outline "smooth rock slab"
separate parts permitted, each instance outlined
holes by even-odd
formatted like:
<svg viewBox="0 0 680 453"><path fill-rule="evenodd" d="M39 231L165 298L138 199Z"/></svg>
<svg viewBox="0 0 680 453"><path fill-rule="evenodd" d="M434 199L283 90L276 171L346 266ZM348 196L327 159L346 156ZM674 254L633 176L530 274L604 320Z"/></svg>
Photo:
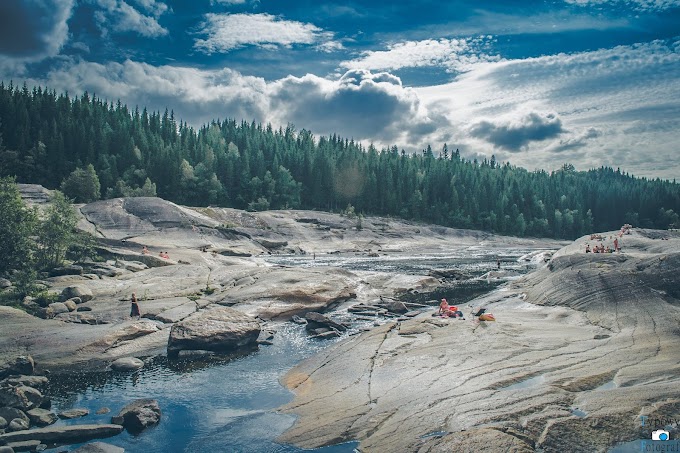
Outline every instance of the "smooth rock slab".
<svg viewBox="0 0 680 453"><path fill-rule="evenodd" d="M144 362L138 358L130 357L126 357L115 360L110 366L113 370L118 371L135 371L142 368L144 366Z"/></svg>
<svg viewBox="0 0 680 453"><path fill-rule="evenodd" d="M83 408L76 408L72 409L63 411L58 414L59 418L64 419L71 419L83 417L89 414L90 410Z"/></svg>
<svg viewBox="0 0 680 453"><path fill-rule="evenodd" d="M77 449L72 451L72 453L124 453L125 451L123 448L109 444L101 442L92 442L94 443L87 444Z"/></svg>
<svg viewBox="0 0 680 453"><path fill-rule="evenodd" d="M28 440L30 441L15 442L9 443L7 446L13 449L14 452L37 451L38 446L41 445L41 442L37 440Z"/></svg>
<svg viewBox="0 0 680 453"><path fill-rule="evenodd" d="M4 441L6 443L26 441L27 440L39 440L44 443L68 444L87 441L93 439L110 437L119 434L123 431L123 426L115 424L93 424L89 425L55 426L44 428L16 432L0 435L0 443Z"/></svg>
<svg viewBox="0 0 680 453"><path fill-rule="evenodd" d="M167 348L169 357L178 357L180 350L202 350L218 352L234 350L249 345L255 344L261 330L258 321L251 317L231 308L221 306L196 313L177 323L172 326Z"/></svg>
<svg viewBox="0 0 680 453"><path fill-rule="evenodd" d="M160 421L161 415L161 411L157 400L149 399L139 399L127 405L121 410L117 416L112 417L112 423L122 425L131 433L139 433L148 427L156 424Z"/></svg>

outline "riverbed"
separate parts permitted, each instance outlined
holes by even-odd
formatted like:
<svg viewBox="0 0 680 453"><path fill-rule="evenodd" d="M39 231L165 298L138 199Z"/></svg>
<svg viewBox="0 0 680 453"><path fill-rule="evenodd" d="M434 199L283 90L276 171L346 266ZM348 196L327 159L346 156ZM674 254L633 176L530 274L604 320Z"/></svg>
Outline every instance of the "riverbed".
<svg viewBox="0 0 680 453"><path fill-rule="evenodd" d="M303 327L290 322L270 323L266 327L276 331L272 345L264 345L254 352L235 357L210 356L202 359L170 361L165 357L147 357L144 368L131 374L113 372L52 376L48 394L52 399L54 411L86 407L91 413L83 419L57 422L61 424L105 423L127 403L140 398L153 398L158 400L163 413L160 424L136 436L126 433L104 441L123 447L130 452L301 452L306 450L277 443L275 439L295 422L294 416L276 413L276 409L292 400L292 394L278 382L283 374L302 360L346 337L389 320L352 321L352 328L340 338L327 340L309 339ZM510 279L529 270L531 266L517 259L531 251L526 249L507 249L497 252L473 248L461 249L451 253L425 256L370 257L362 255L280 256L265 258L270 264L307 267L335 266L361 272L395 272L424 275L431 269L461 269L477 277L497 268L497 258L508 273ZM465 282L459 282L460 295L452 294L456 286L448 287L449 296L458 303L493 288L505 279L498 279L491 285L475 277L473 285L477 290L463 296L466 287ZM313 450L325 453L353 452L358 443L352 442ZM329 315L344 321L351 321L351 315L341 308ZM95 414L104 406L112 411L106 414ZM64 451L63 447L47 451Z"/></svg>

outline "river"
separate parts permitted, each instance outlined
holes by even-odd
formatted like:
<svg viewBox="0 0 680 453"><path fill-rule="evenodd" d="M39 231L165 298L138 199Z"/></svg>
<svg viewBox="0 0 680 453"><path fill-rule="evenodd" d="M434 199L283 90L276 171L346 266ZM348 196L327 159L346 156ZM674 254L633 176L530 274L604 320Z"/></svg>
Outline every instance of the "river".
<svg viewBox="0 0 680 453"><path fill-rule="evenodd" d="M79 420L59 420L58 424L105 423L127 403L140 398L158 399L162 412L161 424L135 436L125 433L102 441L125 448L127 452L301 452L306 450L277 443L275 439L295 422L294 416L275 412L277 408L291 401L293 395L278 382L284 373L302 360L373 323L356 321L342 338L329 340L309 340L303 327L289 322L270 325L276 332L272 345L260 346L258 350L238 357L169 361L164 357L146 357L146 367L132 374L112 372L52 376L47 394L52 398L53 410L57 411L73 408L88 408L91 414ZM496 268L496 260L501 259L503 268L516 275L526 272L529 267L517 259L531 250L521 249L504 249L498 253L474 248L461 249L449 254L410 257L322 256L275 256L267 259L270 263L289 266L336 266L356 271L413 273L423 275L430 269L461 269L477 276ZM353 452L358 443L351 442L315 450L321 453ZM481 285L472 285L477 289L464 296L468 298L493 288L482 281ZM349 316L346 311L330 314L346 320ZM110 408L111 413L95 414L102 407ZM470 286L460 285L462 295ZM61 447L46 451L65 451Z"/></svg>

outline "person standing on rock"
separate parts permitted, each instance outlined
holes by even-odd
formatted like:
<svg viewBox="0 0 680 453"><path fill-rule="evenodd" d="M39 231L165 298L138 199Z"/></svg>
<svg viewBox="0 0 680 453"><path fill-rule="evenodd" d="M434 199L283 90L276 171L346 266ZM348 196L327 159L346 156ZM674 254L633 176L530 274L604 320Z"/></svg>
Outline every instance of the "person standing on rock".
<svg viewBox="0 0 680 453"><path fill-rule="evenodd" d="M131 300L131 308L130 317L134 317L136 316L138 320L140 317L140 311L137 299L135 293L132 293Z"/></svg>

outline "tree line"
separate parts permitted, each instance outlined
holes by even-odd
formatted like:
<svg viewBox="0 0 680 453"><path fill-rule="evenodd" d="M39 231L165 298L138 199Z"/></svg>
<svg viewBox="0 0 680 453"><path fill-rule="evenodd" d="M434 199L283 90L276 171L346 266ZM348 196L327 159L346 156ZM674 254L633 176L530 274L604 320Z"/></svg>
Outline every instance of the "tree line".
<svg viewBox="0 0 680 453"><path fill-rule="evenodd" d="M572 239L587 233L617 229L624 223L653 228L678 227L680 208L680 183L656 179L639 178L607 167L578 172L568 163L555 172L531 171L492 159L468 160L444 143L436 152L429 146L420 153L409 154L395 146L379 149L334 135L315 137L305 129L297 131L293 125L282 128L231 119L217 120L196 129L177 119L172 111L150 112L107 101L86 93L73 97L38 87L0 85L0 175L14 175L18 181L42 184L49 188L59 188L78 203L123 196L158 196L182 204L198 206L212 205L254 210L294 208L339 211L350 205L359 213L392 216L455 227L481 229L501 234Z"/></svg>

